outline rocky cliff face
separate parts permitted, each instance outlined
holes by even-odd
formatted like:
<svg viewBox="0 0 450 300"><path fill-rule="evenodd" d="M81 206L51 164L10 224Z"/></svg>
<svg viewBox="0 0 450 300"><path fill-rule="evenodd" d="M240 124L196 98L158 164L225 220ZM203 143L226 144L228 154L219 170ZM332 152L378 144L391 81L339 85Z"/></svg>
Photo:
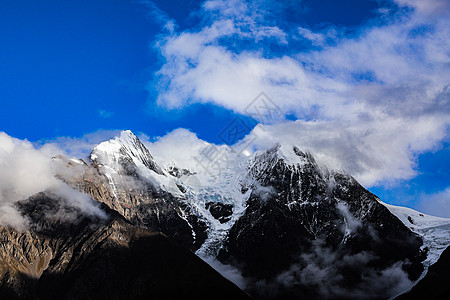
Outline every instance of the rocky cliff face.
<svg viewBox="0 0 450 300"><path fill-rule="evenodd" d="M361 186L349 175L339 172L329 172L325 169L321 170L311 155L292 148L297 158L291 164L278 153L280 147L276 147L256 157L249 165L247 184L243 188L252 190L246 212L233 226L229 232L227 242L220 254L221 261L239 266L245 276L269 282L277 282L279 276L294 265L300 270L306 269L312 262L307 255L318 256L328 252L327 268L341 278L334 279L332 284L341 287L345 287L345 295L340 292L327 291L323 294L317 284L329 276L302 283L301 274L291 274L293 281L297 280L294 287L281 284L275 297L295 298L300 295L317 298L329 297L360 298L358 293L364 282L364 274L381 272L395 264L412 280L417 279L423 270L421 263L426 254L420 250L422 240L378 202L377 198ZM384 294L385 288L380 286L380 290L374 291L378 297L389 297L389 294ZM257 285L251 289L253 294L259 294L261 287Z"/></svg>
<svg viewBox="0 0 450 300"><path fill-rule="evenodd" d="M191 207L187 205L186 200L176 183L173 176L165 172L156 163L144 145L130 132L123 132L120 138L102 143L93 150L91 156L92 162L91 166L82 161L77 162L63 157L56 158L62 167L61 178L71 186L87 194L97 201L105 204L122 215L129 221L137 226L148 228L161 232L172 238L186 248L194 251L199 248L206 238L206 224L199 216L191 212Z"/></svg>

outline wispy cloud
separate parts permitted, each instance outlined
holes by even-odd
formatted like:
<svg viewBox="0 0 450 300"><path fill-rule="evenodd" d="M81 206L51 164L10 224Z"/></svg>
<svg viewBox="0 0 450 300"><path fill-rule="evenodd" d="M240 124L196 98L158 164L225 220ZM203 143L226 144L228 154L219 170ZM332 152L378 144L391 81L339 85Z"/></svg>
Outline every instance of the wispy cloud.
<svg viewBox="0 0 450 300"><path fill-rule="evenodd" d="M114 114L114 112L112 112L104 110L98 110L98 113L100 117L106 119L112 117Z"/></svg>
<svg viewBox="0 0 450 300"><path fill-rule="evenodd" d="M296 31L289 30L268 18L260 1L214 1L205 1L199 14L202 26L164 36L157 42L164 63L158 74L158 103L165 108L177 108L196 103L211 103L245 114L245 107L263 90L287 114L293 114L300 120L266 127L265 136L268 141L289 141L299 146L308 148L319 156L350 172L366 186L415 177L416 156L435 147L445 138L450 118L450 80L445 74L450 73L450 19L444 10L448 8L447 2L436 0L426 2L399 0L398 5L411 7L395 11L381 10L375 19L370 21L349 37L343 28L331 27L319 33L297 25ZM313 50L296 49L293 40L302 37L317 45ZM290 49L286 53L271 51L273 45Z"/></svg>
<svg viewBox="0 0 450 300"><path fill-rule="evenodd" d="M409 7L413 7L419 15L424 15L428 17L446 14L450 12L450 5L449 1L445 0L429 0L425 1L421 0L395 0L399 5Z"/></svg>
<svg viewBox="0 0 450 300"><path fill-rule="evenodd" d="M288 289L299 285L303 285L313 289L317 293L324 299L337 299L341 298L350 299L370 299L374 295L378 295L381 297L388 298L392 295L396 295L408 289L412 284L408 277L407 273L402 269L403 262L398 262L382 270L377 270L369 264L374 260L374 254L364 251L356 254L341 256L334 251L315 242L312 253L301 253L301 264L294 264L286 271L282 273L272 282L261 288L268 288L268 292L280 286ZM360 270L362 275L360 283L349 286L342 283L345 281L341 271L346 268L350 268L353 270Z"/></svg>
<svg viewBox="0 0 450 300"><path fill-rule="evenodd" d="M450 217L450 187L448 187L444 190L433 194L426 194L421 197L421 201L419 205L419 209L425 213L436 216L445 217Z"/></svg>
<svg viewBox="0 0 450 300"><path fill-rule="evenodd" d="M147 7L149 12L148 16L151 21L161 26L167 32L171 34L173 34L177 27L176 23L173 19L168 16L168 14L161 10L154 2L147 0L140 0L139 2Z"/></svg>
<svg viewBox="0 0 450 300"><path fill-rule="evenodd" d="M120 133L120 130L99 130L94 132L86 134L80 137L72 137L64 136L51 140L45 140L40 142L41 145L51 146L60 150L59 154L66 154L71 157L80 158L89 161L89 156L93 148L97 145L102 142L110 139L116 136Z"/></svg>

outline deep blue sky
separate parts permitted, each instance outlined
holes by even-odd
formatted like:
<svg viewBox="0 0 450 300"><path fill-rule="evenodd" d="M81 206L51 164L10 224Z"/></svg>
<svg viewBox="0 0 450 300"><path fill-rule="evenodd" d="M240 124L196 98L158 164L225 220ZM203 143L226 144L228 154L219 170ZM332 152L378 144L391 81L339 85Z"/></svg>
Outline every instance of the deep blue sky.
<svg viewBox="0 0 450 300"><path fill-rule="evenodd" d="M72 1L22 1L4 0L0 6L0 97L2 104L0 115L0 129L15 137L33 141L64 136L78 136L101 129L118 129L127 128L157 136L179 127L190 128L204 139L217 142L217 133L234 117L233 113L220 108L209 106L195 106L179 112L162 110L151 105L154 95L149 95L145 87L159 66L156 52L152 49L153 41L162 28L149 17L149 7L135 1L82 0ZM316 1L306 0L305 5L309 7L306 14L303 6L299 9L296 1L291 1L293 9L287 11L287 18L296 18L300 13L310 27L331 23L348 26L355 26L370 17L376 5L375 1L346 0L337 5L335 1ZM200 7L201 1L154 1L158 6L177 22L181 29L196 22L191 13Z"/></svg>
<svg viewBox="0 0 450 300"><path fill-rule="evenodd" d="M138 2L125 0L27 1L3 0L0 5L0 102L0 130L14 137L34 141L52 139L62 136L78 137L101 129L128 129L154 136L160 136L179 127L189 128L201 138L213 142L220 142L217 135L236 115L232 112L213 105L194 105L179 111L175 110L169 111L153 105L156 95L148 92L147 85L161 65L156 51L152 48L156 37L161 31L161 27L149 17L149 7ZM285 16L286 24L301 17L304 26L316 29L332 24L345 27L350 31L370 19L381 1L357 0L304 0L300 7L297 0L285 0L292 6L287 10L276 12ZM430 193L445 189L450 179L448 168L450 164L448 145L438 152L421 155L418 161L418 170L423 174L399 187L391 188L379 187L371 189L388 202L400 203L406 198L425 193ZM158 7L177 22L179 29L191 26L197 21L191 13L199 8L201 1L167 1L154 1Z"/></svg>

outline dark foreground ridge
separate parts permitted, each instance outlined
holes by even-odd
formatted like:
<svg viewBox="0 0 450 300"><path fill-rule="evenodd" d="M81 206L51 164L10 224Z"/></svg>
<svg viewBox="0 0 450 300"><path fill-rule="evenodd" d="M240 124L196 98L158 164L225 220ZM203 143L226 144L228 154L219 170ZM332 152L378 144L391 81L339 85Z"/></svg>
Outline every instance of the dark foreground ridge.
<svg viewBox="0 0 450 300"><path fill-rule="evenodd" d="M409 292L402 295L396 298L396 300L410 300L433 299L437 300L440 299L449 299L450 295L450 247L448 247L441 255L438 261L429 268L427 273L425 277L414 286Z"/></svg>
<svg viewBox="0 0 450 300"><path fill-rule="evenodd" d="M102 206L107 215L106 219L85 216L75 209L65 207L60 200L52 198L44 193L40 193L19 204L21 211L33 221L31 230L21 233L8 228L0 227L3 245L0 249L1 280L0 285L0 299L150 299L236 299L251 299L244 292L223 277L202 260L161 233L133 226L116 212ZM65 220L70 216L70 221Z"/></svg>

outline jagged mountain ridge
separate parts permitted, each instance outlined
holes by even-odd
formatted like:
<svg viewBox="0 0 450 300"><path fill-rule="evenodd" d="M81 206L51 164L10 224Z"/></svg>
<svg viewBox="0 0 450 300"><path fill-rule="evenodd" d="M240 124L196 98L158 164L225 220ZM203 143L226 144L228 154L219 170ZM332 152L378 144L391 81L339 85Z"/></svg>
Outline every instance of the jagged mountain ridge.
<svg viewBox="0 0 450 300"><path fill-rule="evenodd" d="M279 146L256 156L249 165L247 184L244 188L253 190L247 202L248 206L244 215L230 229L226 246L222 250L219 257L222 261L240 266L245 276L272 282L277 281L279 276L293 265L297 265L299 269L305 269L311 263L301 258L307 253L317 254L316 251L331 252L335 257L331 264L362 253L366 256L359 261L359 267L352 262L336 266L335 275L348 274L333 283L338 286L348 285L345 295L328 290L326 294L314 292L320 289L316 282L302 285L299 277L296 286L280 286L278 294L273 298L294 299L300 296L311 298L361 298L355 289L360 288L365 284L363 274L369 270L377 273L401 261L401 268L413 279L417 279L423 270L421 262L426 255L420 249L422 242L418 236L405 227L403 223L378 202L377 198L361 186L350 176L342 172L331 172L319 167L311 155L293 148L293 153L299 158L293 163L279 154ZM261 291L261 286L254 286L249 288L252 294L262 293L263 298L267 291ZM382 298L390 296L380 289L372 291Z"/></svg>
<svg viewBox="0 0 450 300"><path fill-rule="evenodd" d="M380 273L394 265L413 280L419 277L426 254L421 238L410 230L381 203L378 198L367 191L345 172L330 171L318 165L311 154L303 152L295 147L277 146L248 158L239 159L240 167L233 166L217 176L211 176L209 185L192 184L197 175L197 170L184 170L173 165L167 166L160 165L134 134L126 130L117 138L100 144L92 150L90 165L80 160L59 157L54 159L62 168L59 177L65 182L122 215L131 224L163 233L204 258L212 258L235 268L245 276L248 291L258 298L297 298L301 296L309 298L345 298L358 297L358 288L366 283L364 269ZM332 264L349 258L356 259L363 268L355 268L354 263L338 264L335 271L345 275L342 279L332 282L335 286L346 285L342 293L317 293L323 287L320 282L305 284L302 272L291 268L306 269L308 262L304 258L312 256L313 261L322 264L320 252L329 252ZM385 298L395 292L381 285L370 298ZM279 280L289 272L291 285ZM269 282L278 283L274 287Z"/></svg>

